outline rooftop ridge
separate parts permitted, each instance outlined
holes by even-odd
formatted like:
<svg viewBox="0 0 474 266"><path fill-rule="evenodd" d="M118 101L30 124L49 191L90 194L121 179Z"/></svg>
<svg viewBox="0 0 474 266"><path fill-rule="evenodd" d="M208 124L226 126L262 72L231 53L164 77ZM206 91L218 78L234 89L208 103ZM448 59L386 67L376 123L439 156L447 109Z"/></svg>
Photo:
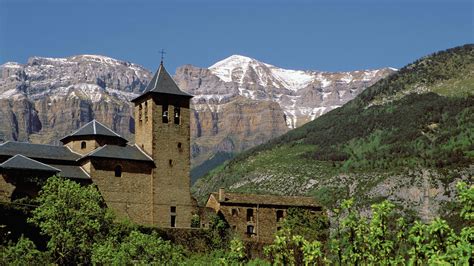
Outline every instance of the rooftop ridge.
<svg viewBox="0 0 474 266"><path fill-rule="evenodd" d="M147 157L151 160L153 161L153 158L150 156L135 143L134 146L138 148L140 152L141 152ZM131 144L130 146L132 146Z"/></svg>
<svg viewBox="0 0 474 266"><path fill-rule="evenodd" d="M41 162L27 157L21 154L16 154L2 163L1 162L0 166L3 166L7 164L7 163L17 159L19 157L25 160L39 164L46 167L46 168L50 168L55 170L59 172L61 172L61 170L57 168L51 166Z"/></svg>

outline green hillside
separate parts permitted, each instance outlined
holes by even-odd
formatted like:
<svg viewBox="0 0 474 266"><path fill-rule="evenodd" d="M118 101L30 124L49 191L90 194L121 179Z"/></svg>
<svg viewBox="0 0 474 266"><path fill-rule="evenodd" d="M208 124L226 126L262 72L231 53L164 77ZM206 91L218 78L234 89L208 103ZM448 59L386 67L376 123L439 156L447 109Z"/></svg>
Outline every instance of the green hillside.
<svg viewBox="0 0 474 266"><path fill-rule="evenodd" d="M334 110L297 129L243 153L196 182L192 190L201 201L209 192L225 187L235 191L280 194L304 194L313 195L326 205L332 205L341 199L354 196L362 205L388 198L404 207L420 212L432 207L434 213L440 212L453 196L450 184L459 179L467 179L473 176L472 164L474 159L474 46L470 44L439 52L422 58L368 88L355 99L342 107Z"/></svg>

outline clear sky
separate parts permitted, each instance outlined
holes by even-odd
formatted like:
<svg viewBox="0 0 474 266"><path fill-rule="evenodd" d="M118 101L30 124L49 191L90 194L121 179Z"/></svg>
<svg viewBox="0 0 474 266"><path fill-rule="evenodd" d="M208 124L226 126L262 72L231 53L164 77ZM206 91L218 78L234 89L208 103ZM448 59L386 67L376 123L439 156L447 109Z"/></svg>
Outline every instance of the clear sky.
<svg viewBox="0 0 474 266"><path fill-rule="evenodd" d="M329 0L323 1L285 0L255 0L251 1L213 0L195 1L97 0L93 1L51 0L0 0L0 64L9 61L25 63L30 56L63 57L81 54L99 54L140 64L153 71L159 64L161 47L166 50L165 63L170 72L184 64L206 67L233 54L246 55L271 64L290 69L306 69L332 71L366 69L389 66L398 68L420 57L439 50L474 42L474 1L454 0Z"/></svg>

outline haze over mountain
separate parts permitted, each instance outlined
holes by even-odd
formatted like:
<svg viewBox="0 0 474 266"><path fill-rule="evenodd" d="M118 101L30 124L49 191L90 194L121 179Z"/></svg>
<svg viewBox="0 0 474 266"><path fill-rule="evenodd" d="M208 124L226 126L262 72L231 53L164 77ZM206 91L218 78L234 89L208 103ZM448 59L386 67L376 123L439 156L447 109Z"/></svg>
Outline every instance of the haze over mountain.
<svg viewBox="0 0 474 266"><path fill-rule="evenodd" d="M178 68L174 77L181 89L195 95L192 105L194 112L191 129L193 142L192 151L193 165L199 165L218 152L229 154L241 151L267 141L307 122L330 110L341 106L374 82L394 72L391 68L347 72L298 71L282 69L244 56L234 55L216 63L207 69L186 65ZM30 141L37 143L51 143L95 118L128 139L133 140L134 121L132 115L132 105L128 102L142 91L152 77L150 71L138 65L103 56L93 55L79 55L66 58L51 58L31 57L26 64L8 62L0 66L0 138L6 140Z"/></svg>
<svg viewBox="0 0 474 266"><path fill-rule="evenodd" d="M344 106L327 113L307 124L261 145L244 152L198 181L193 187L195 195L201 199L222 186L232 191L266 193L285 195L312 195L328 207L332 207L343 199L354 197L358 205L365 209L373 203L388 198L406 213L428 220L439 215L456 217L450 206L456 192L455 185L460 180L471 180L474 175L474 45L465 45L424 57L402 68L396 73L378 81Z"/></svg>

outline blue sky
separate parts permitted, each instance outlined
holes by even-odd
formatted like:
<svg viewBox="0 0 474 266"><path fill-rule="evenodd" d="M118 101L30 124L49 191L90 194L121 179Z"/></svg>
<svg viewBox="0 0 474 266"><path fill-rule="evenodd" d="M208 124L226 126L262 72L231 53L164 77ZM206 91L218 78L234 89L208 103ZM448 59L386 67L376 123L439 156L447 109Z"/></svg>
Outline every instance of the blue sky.
<svg viewBox="0 0 474 266"><path fill-rule="evenodd" d="M390 66L398 68L422 56L443 49L474 42L474 12L473 1L453 0L381 0L341 1L265 0L243 1L222 0L194 1L98 0L92 1L52 0L0 0L0 63L11 61L25 63L30 56L63 57L80 54L100 54L140 64L151 70L155 70L160 60L159 49L164 48L167 52L164 62L171 73L177 67L186 63L206 68L217 61L234 54L246 55L277 66L293 69L305 69L333 71L376 68Z"/></svg>

